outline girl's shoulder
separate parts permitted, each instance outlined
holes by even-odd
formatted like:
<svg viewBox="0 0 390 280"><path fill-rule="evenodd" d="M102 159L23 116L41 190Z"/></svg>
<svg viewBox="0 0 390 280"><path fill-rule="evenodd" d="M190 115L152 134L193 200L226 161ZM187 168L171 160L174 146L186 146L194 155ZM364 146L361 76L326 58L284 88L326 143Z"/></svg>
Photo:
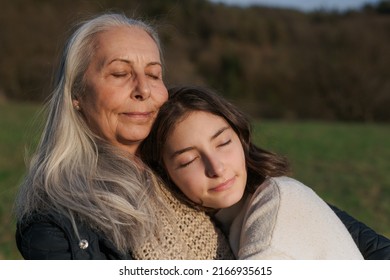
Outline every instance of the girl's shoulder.
<svg viewBox="0 0 390 280"><path fill-rule="evenodd" d="M310 197L314 197L319 198L315 192L311 188L299 181L293 178L285 176L279 177L270 177L265 180L258 188L255 193L255 195L260 195L265 192L278 192L280 196L287 196L285 195L296 197L300 199Z"/></svg>

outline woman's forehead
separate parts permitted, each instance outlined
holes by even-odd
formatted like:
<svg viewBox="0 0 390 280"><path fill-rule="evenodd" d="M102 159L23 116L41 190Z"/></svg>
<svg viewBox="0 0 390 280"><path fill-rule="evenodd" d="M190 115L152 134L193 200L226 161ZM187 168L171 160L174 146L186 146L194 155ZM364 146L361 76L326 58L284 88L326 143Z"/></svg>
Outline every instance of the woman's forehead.
<svg viewBox="0 0 390 280"><path fill-rule="evenodd" d="M160 54L158 46L151 36L144 30L138 27L130 27L125 26L119 27L112 28L97 35L95 54L102 59L104 57L105 62L115 59L125 59L129 60L142 59L146 59L160 62Z"/></svg>

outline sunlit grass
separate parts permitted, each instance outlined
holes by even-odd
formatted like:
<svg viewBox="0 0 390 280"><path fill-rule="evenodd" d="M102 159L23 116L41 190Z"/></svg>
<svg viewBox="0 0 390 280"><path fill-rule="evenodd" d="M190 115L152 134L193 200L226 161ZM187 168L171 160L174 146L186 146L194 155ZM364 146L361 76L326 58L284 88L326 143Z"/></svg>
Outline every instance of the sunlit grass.
<svg viewBox="0 0 390 280"><path fill-rule="evenodd" d="M40 108L40 105L25 103L16 103L9 102L5 103L0 103L0 218L1 222L0 231L0 259L16 259L21 257L17 251L14 239L15 226L15 222L13 218L12 212L15 195L19 184L25 171L25 165L24 161L25 149L36 140L35 132L31 125L37 112Z"/></svg>
<svg viewBox="0 0 390 280"><path fill-rule="evenodd" d="M317 122L259 122L255 123L255 138L258 144L264 147L287 156L292 164L293 176L311 187L327 201L345 210L357 218L386 236L390 238L390 172L390 127L386 124L327 123Z"/></svg>

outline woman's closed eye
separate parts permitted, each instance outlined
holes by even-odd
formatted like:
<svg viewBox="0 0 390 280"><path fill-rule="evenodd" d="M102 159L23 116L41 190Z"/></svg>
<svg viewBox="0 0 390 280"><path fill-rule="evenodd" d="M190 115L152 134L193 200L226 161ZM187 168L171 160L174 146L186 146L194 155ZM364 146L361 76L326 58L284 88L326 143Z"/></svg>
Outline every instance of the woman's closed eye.
<svg viewBox="0 0 390 280"><path fill-rule="evenodd" d="M162 80L162 69L161 64L157 63L152 63L152 64L146 67L145 70L144 74L154 80Z"/></svg>
<svg viewBox="0 0 390 280"><path fill-rule="evenodd" d="M115 78L124 78L130 76L128 75L132 75L130 73L126 71L127 72L123 71L119 71L121 72L112 72L111 75Z"/></svg>
<svg viewBox="0 0 390 280"><path fill-rule="evenodd" d="M150 74L152 73L146 75L148 76L154 80L159 80L160 79L160 75Z"/></svg>
<svg viewBox="0 0 390 280"><path fill-rule="evenodd" d="M145 72L146 76L147 76L155 80L159 80L162 79L162 73L160 69L158 68L160 67L156 67L152 68Z"/></svg>

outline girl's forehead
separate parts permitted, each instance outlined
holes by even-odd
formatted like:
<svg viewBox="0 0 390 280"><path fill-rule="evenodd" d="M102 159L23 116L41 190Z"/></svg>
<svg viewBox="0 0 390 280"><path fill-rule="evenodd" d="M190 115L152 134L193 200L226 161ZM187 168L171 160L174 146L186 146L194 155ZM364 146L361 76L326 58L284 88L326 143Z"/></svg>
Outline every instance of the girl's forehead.
<svg viewBox="0 0 390 280"><path fill-rule="evenodd" d="M223 117L204 111L192 111L187 114L178 120L170 132L169 138L179 138L189 140L194 140L206 137L210 137L217 130L221 129L222 127L226 127L230 128L229 124Z"/></svg>

